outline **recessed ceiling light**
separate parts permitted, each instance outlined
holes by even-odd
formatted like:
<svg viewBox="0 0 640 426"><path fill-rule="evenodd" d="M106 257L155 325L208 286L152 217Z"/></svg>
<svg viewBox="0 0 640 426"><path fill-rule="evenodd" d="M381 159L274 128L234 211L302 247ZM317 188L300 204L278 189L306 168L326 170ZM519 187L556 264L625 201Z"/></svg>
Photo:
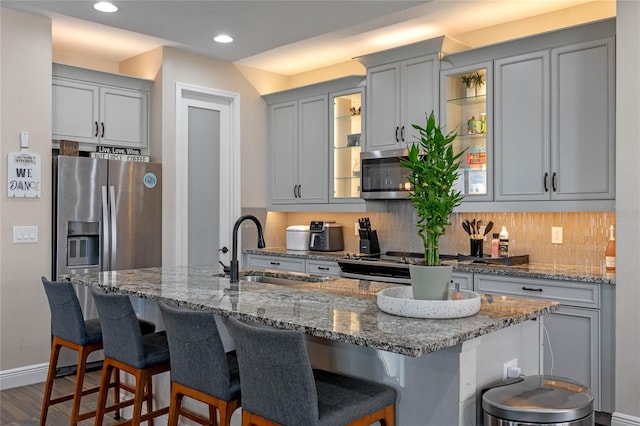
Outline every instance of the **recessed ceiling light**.
<svg viewBox="0 0 640 426"><path fill-rule="evenodd" d="M112 3L105 1L101 1L103 2L99 2L95 3L93 7L97 10L101 12L112 13L117 11L118 7Z"/></svg>
<svg viewBox="0 0 640 426"><path fill-rule="evenodd" d="M233 38L228 35L224 34L222 34L215 37L214 36L214 41L218 42L219 43L229 43L233 41Z"/></svg>

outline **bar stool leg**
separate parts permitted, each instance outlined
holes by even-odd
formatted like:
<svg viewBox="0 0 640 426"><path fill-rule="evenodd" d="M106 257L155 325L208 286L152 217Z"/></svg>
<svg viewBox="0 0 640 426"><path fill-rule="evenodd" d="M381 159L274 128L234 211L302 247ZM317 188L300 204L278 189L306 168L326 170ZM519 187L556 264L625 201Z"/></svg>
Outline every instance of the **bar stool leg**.
<svg viewBox="0 0 640 426"><path fill-rule="evenodd" d="M114 368L113 371L114 393L114 405L118 405L120 401L120 392L121 388L120 381L120 371L118 368ZM114 414L114 419L119 421L120 417L120 409L117 409Z"/></svg>
<svg viewBox="0 0 640 426"><path fill-rule="evenodd" d="M238 400L232 400L222 404L217 408L220 413L220 420L221 426L231 426L231 419L233 414L238 407Z"/></svg>
<svg viewBox="0 0 640 426"><path fill-rule="evenodd" d="M49 365L42 406L40 418L40 424L45 426L49 407L50 403L51 395L54 382L55 372L60 351L61 346L58 342L58 338L54 337L52 342L52 346L50 356L50 360Z"/></svg>
<svg viewBox="0 0 640 426"><path fill-rule="evenodd" d="M168 426L177 426L180 413L180 409L182 400L184 395L178 391L177 387L174 382L171 385L170 410L168 424Z"/></svg>
<svg viewBox="0 0 640 426"><path fill-rule="evenodd" d="M147 374L142 370L138 370L133 373L135 380L135 394L134 399L133 412L131 421L131 425L136 426L140 425L141 419L142 413L141 415L143 400L144 402L144 389L148 381ZM152 425L152 419L149 420L150 425Z"/></svg>
<svg viewBox="0 0 640 426"><path fill-rule="evenodd" d="M97 407L96 413L95 426L102 426L104 418L107 398L109 387L109 383L112 372L114 368L113 365L109 364L108 360L105 358L102 371L101 378L100 388Z"/></svg>
<svg viewBox="0 0 640 426"><path fill-rule="evenodd" d="M80 346L78 350L78 361L75 380L75 386L71 418L71 425L75 426L79 423L80 405L82 395L84 376L86 368L87 359L90 352L86 346Z"/></svg>
<svg viewBox="0 0 640 426"><path fill-rule="evenodd" d="M147 412L150 413L153 411L153 393L152 388L153 390L152 381L152 375L148 375L147 384L147 391L145 399L146 400ZM153 426L153 418L151 418L147 421L149 426Z"/></svg>

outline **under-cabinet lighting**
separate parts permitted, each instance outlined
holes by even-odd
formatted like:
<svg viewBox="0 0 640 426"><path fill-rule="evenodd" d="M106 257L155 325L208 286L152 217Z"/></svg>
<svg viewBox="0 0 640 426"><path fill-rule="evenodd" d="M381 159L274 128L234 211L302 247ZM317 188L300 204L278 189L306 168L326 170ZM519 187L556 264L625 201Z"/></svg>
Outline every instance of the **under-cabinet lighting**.
<svg viewBox="0 0 640 426"><path fill-rule="evenodd" d="M112 3L105 1L101 1L103 2L99 2L95 3L93 7L100 12L111 13L118 11L118 7Z"/></svg>

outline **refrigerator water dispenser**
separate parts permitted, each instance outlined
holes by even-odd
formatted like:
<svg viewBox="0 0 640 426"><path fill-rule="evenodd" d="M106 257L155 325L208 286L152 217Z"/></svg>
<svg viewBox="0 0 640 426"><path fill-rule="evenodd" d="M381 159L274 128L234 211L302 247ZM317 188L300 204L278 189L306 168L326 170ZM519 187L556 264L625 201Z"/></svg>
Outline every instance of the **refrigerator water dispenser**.
<svg viewBox="0 0 640 426"><path fill-rule="evenodd" d="M97 266L99 263L99 237L100 223L96 222L68 221L67 246L67 267L86 266Z"/></svg>

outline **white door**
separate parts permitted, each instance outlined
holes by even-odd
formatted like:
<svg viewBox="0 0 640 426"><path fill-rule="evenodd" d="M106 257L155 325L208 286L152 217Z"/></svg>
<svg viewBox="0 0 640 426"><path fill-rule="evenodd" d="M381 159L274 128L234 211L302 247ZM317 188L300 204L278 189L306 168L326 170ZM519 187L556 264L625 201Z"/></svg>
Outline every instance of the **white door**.
<svg viewBox="0 0 640 426"><path fill-rule="evenodd" d="M219 250L226 246L231 251L231 232L234 221L240 214L239 113L239 95L178 83L178 101L176 155L177 196L176 211L176 260L178 265L217 265L219 260L228 265L231 253L225 254Z"/></svg>

